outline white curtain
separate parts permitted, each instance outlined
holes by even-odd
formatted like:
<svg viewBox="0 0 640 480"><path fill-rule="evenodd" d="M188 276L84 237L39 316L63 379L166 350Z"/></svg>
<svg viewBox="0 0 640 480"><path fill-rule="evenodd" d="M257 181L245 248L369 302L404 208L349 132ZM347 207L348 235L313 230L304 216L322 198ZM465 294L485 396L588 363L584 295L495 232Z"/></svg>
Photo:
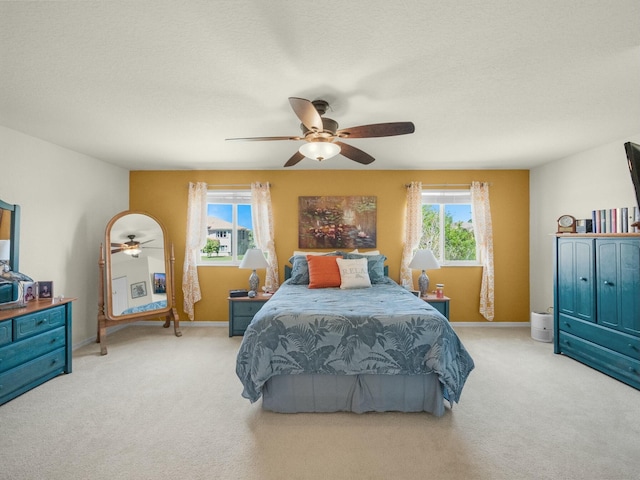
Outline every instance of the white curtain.
<svg viewBox="0 0 640 480"><path fill-rule="evenodd" d="M267 253L269 266L266 270L266 276L265 285L274 289L279 286L278 269L278 262L276 254L274 238L273 217L269 183L263 184L255 182L251 184L252 212L253 230L255 243L258 248Z"/></svg>
<svg viewBox="0 0 640 480"><path fill-rule="evenodd" d="M203 182L193 183L189 182L186 239L185 258L184 262L182 286L184 298L184 310L187 314L190 320L194 321L194 306L201 298L201 294L198 277L197 266L197 262L201 249L205 246L207 233L206 227L207 211L207 184Z"/></svg>
<svg viewBox="0 0 640 480"><path fill-rule="evenodd" d="M408 265L411 261L415 250L418 248L422 233L422 186L421 182L412 182L407 187L407 200L406 213L405 236L403 247L401 264L400 279L402 285L411 285L413 289L413 281L412 272Z"/></svg>
<svg viewBox="0 0 640 480"><path fill-rule="evenodd" d="M476 240L476 255L483 267L482 279L480 297L480 307L479 312L489 321L494 320L494 269L492 224L490 208L489 193L489 184L480 182L472 182L471 187L472 211L475 238Z"/></svg>

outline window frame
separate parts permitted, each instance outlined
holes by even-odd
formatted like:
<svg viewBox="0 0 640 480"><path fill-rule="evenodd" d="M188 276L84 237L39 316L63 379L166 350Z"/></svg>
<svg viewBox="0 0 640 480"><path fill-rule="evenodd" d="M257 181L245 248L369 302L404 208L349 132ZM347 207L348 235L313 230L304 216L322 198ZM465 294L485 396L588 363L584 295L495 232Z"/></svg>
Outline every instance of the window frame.
<svg viewBox="0 0 640 480"><path fill-rule="evenodd" d="M232 214L231 249L232 253L231 260L204 260L201 250L196 263L198 267L202 266L211 267L221 266L226 267L233 266L238 267L243 259L238 254L239 228L246 228L239 224L238 206L243 205L247 205L251 210L251 214L253 218L252 203L252 193L250 189L228 189L226 190L211 190L207 192L206 205L207 203L207 213L206 218L208 218L209 205L213 204L228 205L232 205ZM225 231L223 236L216 236L216 238L227 238L229 234ZM253 240L249 240L247 248L252 248ZM250 227L249 232L254 230ZM207 229L207 224L203 227ZM207 239L209 234L207 230Z"/></svg>
<svg viewBox="0 0 640 480"><path fill-rule="evenodd" d="M445 210L447 205L469 205L473 216L473 205L471 197L471 192L470 188L453 188L449 189L437 188L423 188L421 194L421 205L423 209L427 205L437 205L439 209L438 215L439 221L439 241L442 246L438 255L436 256L441 266L451 267L464 266L482 266L478 258L477 242L476 245L476 260L445 260ZM420 243L420 248L429 248L424 246L422 237ZM473 229L474 241L476 241L475 231ZM455 201L447 201L455 198L458 197ZM437 201L427 201L429 200L439 200Z"/></svg>

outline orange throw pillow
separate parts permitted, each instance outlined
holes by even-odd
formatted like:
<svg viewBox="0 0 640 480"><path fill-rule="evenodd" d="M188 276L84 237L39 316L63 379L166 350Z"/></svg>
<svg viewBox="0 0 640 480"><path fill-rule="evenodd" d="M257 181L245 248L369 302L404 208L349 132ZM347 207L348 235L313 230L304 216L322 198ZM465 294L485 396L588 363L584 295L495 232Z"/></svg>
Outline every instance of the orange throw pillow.
<svg viewBox="0 0 640 480"><path fill-rule="evenodd" d="M335 256L327 256L307 255L307 259L309 271L309 279L310 279L308 288L317 288L340 287L341 281L340 271L336 259L343 257Z"/></svg>

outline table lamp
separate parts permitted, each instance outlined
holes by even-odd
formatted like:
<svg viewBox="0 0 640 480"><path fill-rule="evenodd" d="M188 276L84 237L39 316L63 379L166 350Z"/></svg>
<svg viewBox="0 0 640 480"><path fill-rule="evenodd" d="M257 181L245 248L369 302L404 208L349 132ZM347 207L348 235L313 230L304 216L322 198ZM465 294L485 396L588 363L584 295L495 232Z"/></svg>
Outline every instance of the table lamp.
<svg viewBox="0 0 640 480"><path fill-rule="evenodd" d="M253 248L255 249L248 249L245 254L239 266L242 269L252 269L252 272L249 278L249 287L250 291L248 293L250 297L256 296L259 284L259 278L256 272L256 269L268 267L268 263L261 249Z"/></svg>
<svg viewBox="0 0 640 480"><path fill-rule="evenodd" d="M421 297L425 296L429 288L429 279L425 272L427 269L440 269L440 264L430 249L418 249L413 258L409 264L409 268L422 270L422 272L418 279L419 290Z"/></svg>

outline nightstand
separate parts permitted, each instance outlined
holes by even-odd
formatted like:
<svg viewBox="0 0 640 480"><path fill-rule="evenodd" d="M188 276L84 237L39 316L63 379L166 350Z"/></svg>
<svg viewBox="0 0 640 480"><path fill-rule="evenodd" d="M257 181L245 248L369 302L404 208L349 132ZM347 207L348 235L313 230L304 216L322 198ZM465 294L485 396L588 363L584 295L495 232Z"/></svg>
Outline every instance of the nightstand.
<svg viewBox="0 0 640 480"><path fill-rule="evenodd" d="M244 335L246 328L253 319L254 316L260 309L272 296L261 293L254 298L246 297L228 297L229 307L229 337L236 335Z"/></svg>
<svg viewBox="0 0 640 480"><path fill-rule="evenodd" d="M445 316L449 321L449 310L450 298L445 296L441 298L437 298L435 294L429 293L428 294L420 298L428 303Z"/></svg>

